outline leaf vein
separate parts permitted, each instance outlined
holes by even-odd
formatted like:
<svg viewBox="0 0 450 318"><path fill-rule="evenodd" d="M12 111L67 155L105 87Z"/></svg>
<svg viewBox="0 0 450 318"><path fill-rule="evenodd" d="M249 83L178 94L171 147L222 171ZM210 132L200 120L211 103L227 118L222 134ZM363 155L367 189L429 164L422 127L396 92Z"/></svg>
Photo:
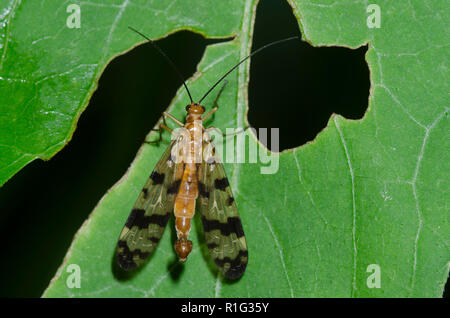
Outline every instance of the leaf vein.
<svg viewBox="0 0 450 318"><path fill-rule="evenodd" d="M272 227L270 222L267 217L263 214L261 213L270 231L276 246L279 251L280 259L286 278L290 291L291 298L295 298L292 286L287 270L284 259L283 252L276 235L275 234Z"/></svg>
<svg viewBox="0 0 450 318"><path fill-rule="evenodd" d="M355 188L355 182L354 173L347 145L342 131L337 120L337 118L335 115L334 121L342 143L344 149L351 178L352 192L352 232L353 254L353 273L352 290L351 295L354 296L354 292L357 290L356 281L357 256L356 233L356 211Z"/></svg>

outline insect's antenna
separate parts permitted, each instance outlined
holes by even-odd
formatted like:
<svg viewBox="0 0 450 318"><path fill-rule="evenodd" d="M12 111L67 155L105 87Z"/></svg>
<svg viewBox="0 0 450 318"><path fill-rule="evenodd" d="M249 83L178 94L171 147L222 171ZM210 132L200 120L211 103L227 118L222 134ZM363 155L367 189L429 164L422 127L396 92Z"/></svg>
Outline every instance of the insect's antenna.
<svg viewBox="0 0 450 318"><path fill-rule="evenodd" d="M284 39L280 40L269 43L258 49L254 51L249 55L243 59L226 73L213 85L199 101L199 105L203 99L228 75L241 64L249 58L264 49L277 44L299 38L298 36L293 36L295 37L291 37Z"/></svg>
<svg viewBox="0 0 450 318"><path fill-rule="evenodd" d="M180 78L187 92L190 99L191 103L193 103L193 100L189 90L182 75L170 58L157 46L155 42L145 35L144 34L129 26L128 27L129 29L140 35L146 39L168 62L178 75Z"/></svg>

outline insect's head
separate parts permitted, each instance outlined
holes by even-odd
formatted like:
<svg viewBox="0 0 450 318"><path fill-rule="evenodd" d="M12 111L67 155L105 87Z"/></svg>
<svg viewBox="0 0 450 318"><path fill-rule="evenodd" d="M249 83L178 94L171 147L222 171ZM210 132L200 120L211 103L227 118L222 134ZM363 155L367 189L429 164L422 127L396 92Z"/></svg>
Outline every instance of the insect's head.
<svg viewBox="0 0 450 318"><path fill-rule="evenodd" d="M204 113L205 111L205 107L204 107L198 103L194 103L194 102L186 106L186 111L190 114L196 114L200 115Z"/></svg>
<svg viewBox="0 0 450 318"><path fill-rule="evenodd" d="M185 262L187 259L187 257L192 250L193 245L191 241L184 237L181 237L175 241L174 246L175 250L179 257L180 262Z"/></svg>

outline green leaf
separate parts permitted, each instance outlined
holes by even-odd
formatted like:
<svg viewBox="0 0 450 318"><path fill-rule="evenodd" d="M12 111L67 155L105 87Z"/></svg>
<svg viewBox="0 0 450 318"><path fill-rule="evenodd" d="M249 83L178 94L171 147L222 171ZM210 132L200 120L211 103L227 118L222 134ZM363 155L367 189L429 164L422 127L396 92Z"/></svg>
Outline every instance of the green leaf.
<svg viewBox="0 0 450 318"><path fill-rule="evenodd" d="M235 2L228 4L223 2L218 4L211 0L195 3L196 10L191 10L193 3L183 2L167 5L166 1L157 1L150 6L144 1L79 2L81 11L81 28L67 28L66 21L71 14L66 12L69 3L58 1L9 1L3 0L0 5L2 9L0 16L0 94L2 98L0 106L0 185L4 184L7 180L28 163L38 158L47 160L60 150L70 141L78 120L97 86L97 81L110 59L144 41L131 33L127 26L132 25L154 38L158 38L180 29L187 29L213 37L221 37L235 35L241 21L241 3ZM209 8L214 4L213 13Z"/></svg>
<svg viewBox="0 0 450 318"><path fill-rule="evenodd" d="M448 43L442 31L449 16L442 0L397 2L373 1L381 7L381 29L368 29L367 23L366 1L290 1L302 29L303 37L314 45L335 45L355 47L368 43L367 61L371 72L371 92L368 111L362 120L354 121L335 116L313 142L278 155L279 169L275 175L260 174L261 164L225 164L240 212L249 248L249 265L242 279L234 283L225 282L217 273L202 242L202 229L197 217L191 233L194 249L185 265L178 265L172 246L173 226L169 225L157 250L142 270L128 278L116 273L113 258L118 235L140 190L170 138L166 133L162 145L143 145L126 174L105 195L77 234L62 264L45 293L44 297L153 297L440 297L449 271L449 227L447 202L449 161L445 153L448 147L447 68ZM233 41L209 46L195 76L187 83L196 99L228 68L250 52L252 26L257 1L205 1L192 3L175 2L169 8L166 2L139 5L126 1L111 5L86 3L81 4L83 26L78 31L64 28L65 4L41 10L37 4L10 1L4 20L0 95L7 98L7 107L1 104L0 127L1 174L4 181L33 158L48 158L67 143L104 67L110 59L142 41L136 36L130 36L126 26L132 24L153 38L181 29L190 29L212 37L237 36ZM224 105L209 124L220 128L245 126L246 122L248 67L247 62L228 78L230 82L219 101ZM189 98L181 87L169 111L178 118L182 118ZM381 271L381 288L368 288L368 268L370 264L378 264ZM78 264L81 270L81 288L68 288L67 281L72 275L67 271L70 264ZM29 31L25 26L26 19L56 22ZM210 107L215 96L208 96L203 105ZM251 135L250 146L258 142Z"/></svg>

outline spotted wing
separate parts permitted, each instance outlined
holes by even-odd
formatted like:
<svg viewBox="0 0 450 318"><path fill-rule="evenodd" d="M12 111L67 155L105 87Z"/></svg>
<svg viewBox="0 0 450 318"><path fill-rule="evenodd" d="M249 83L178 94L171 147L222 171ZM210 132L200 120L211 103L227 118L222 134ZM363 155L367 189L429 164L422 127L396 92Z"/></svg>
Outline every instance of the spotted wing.
<svg viewBox="0 0 450 318"><path fill-rule="evenodd" d="M175 196L177 192L182 173L183 165L177 164L170 152L176 141L173 141L167 148L156 166L142 190L130 214L120 235L117 246L116 257L119 264L124 270L130 270L142 264L147 257L154 251L161 238L173 208Z"/></svg>
<svg viewBox="0 0 450 318"><path fill-rule="evenodd" d="M237 279L244 273L248 260L248 253L246 240L236 204L233 197L231 189L222 164L214 155L214 145L210 142L204 144L204 150L206 146L212 151L204 151L204 160L200 166L199 173L199 197L200 211L205 234L205 240L211 256L226 278Z"/></svg>

